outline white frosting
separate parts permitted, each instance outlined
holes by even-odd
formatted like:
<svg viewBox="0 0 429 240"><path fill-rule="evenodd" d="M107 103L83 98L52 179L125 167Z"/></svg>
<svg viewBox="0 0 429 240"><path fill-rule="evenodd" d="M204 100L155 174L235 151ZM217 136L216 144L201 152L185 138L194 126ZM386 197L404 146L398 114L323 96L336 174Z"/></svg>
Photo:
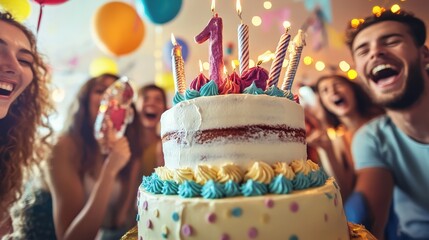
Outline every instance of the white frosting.
<svg viewBox="0 0 429 240"><path fill-rule="evenodd" d="M307 160L305 143L299 142L282 142L276 134L267 134L261 131L260 138L244 141L232 141L226 138L200 144L196 142L195 135L196 131L231 128L255 125L274 126L285 125L292 128L305 130L303 109L300 105L288 99L263 95L233 94L208 97L202 97L182 102L165 112L161 118L161 137L172 132L179 132L185 140L180 144L174 138L163 142L163 147L165 162L165 166L171 169L195 166L202 163L217 166L232 162L247 169L255 161L263 161L270 165L280 161L289 163L294 160Z"/></svg>
<svg viewBox="0 0 429 240"><path fill-rule="evenodd" d="M155 195L146 192L141 188L139 189L138 212L138 235L144 239L164 239L161 233L168 233L167 239L221 239L222 234L227 234L231 240L240 239L248 239L250 229L254 228L257 232L257 239L268 239L272 240L283 239L350 239L346 218L344 214L340 192L335 186L332 178L323 186L305 190L297 191L284 195L268 195L253 197L239 197L210 200L201 198L183 198L176 196ZM186 236L183 229L189 225L192 230L190 236ZM241 210L241 214L234 214L232 209ZM160 213L157 215L151 214L155 211ZM208 216L212 217L210 222Z"/></svg>

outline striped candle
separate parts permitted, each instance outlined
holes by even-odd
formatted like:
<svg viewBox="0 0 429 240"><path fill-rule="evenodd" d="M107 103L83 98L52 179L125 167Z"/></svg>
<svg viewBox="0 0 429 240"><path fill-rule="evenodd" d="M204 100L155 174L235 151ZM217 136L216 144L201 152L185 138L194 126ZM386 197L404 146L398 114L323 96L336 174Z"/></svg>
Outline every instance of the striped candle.
<svg viewBox="0 0 429 240"><path fill-rule="evenodd" d="M171 38L173 46L173 47L171 55L172 55L172 59L173 75L175 87L175 91L182 95L184 95L186 89L185 82L184 59L183 61L181 46L176 41L172 33Z"/></svg>
<svg viewBox="0 0 429 240"><path fill-rule="evenodd" d="M274 85L277 86L279 79L283 63L290 40L291 37L289 33L288 35L289 28L286 28L286 33L282 34L278 43L275 54L275 58L272 63L270 68L269 77L266 89Z"/></svg>
<svg viewBox="0 0 429 240"><path fill-rule="evenodd" d="M237 0L236 5L237 12L240 19L241 23L238 27L238 45L239 61L239 65L240 75L246 70L249 68L249 29L248 25L242 23L241 11L241 7L240 0Z"/></svg>
<svg viewBox="0 0 429 240"><path fill-rule="evenodd" d="M304 32L300 29L299 29L298 33L294 38L289 51L290 52L289 57L289 64L288 64L283 83L281 89L285 91L289 91L291 90L293 81L298 67L302 51L305 44Z"/></svg>

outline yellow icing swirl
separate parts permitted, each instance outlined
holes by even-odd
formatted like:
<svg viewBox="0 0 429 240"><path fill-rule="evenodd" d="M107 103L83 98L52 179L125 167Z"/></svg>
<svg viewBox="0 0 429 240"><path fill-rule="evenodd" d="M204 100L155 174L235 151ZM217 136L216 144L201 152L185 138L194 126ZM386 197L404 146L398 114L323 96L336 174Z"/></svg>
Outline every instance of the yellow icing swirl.
<svg viewBox="0 0 429 240"><path fill-rule="evenodd" d="M207 165L198 165L196 169L195 174L196 183L203 185L209 180L216 180L217 174L217 173L216 169L211 167Z"/></svg>
<svg viewBox="0 0 429 240"><path fill-rule="evenodd" d="M252 180L257 181L265 184L269 184L274 176L275 175L274 171L271 166L266 163L262 162L255 162L249 170L245 175L245 182L249 179L254 179Z"/></svg>
<svg viewBox="0 0 429 240"><path fill-rule="evenodd" d="M189 180L194 180L194 176L193 172L191 168L183 168L181 169L176 169L175 173L174 174L174 181L179 184L182 184L184 181Z"/></svg>
<svg viewBox="0 0 429 240"><path fill-rule="evenodd" d="M243 177L243 173L239 166L236 165L232 163L227 163L220 167L220 168L217 174L217 181L221 183L225 183L230 180L235 181L233 182L239 183L242 181Z"/></svg>
<svg viewBox="0 0 429 240"><path fill-rule="evenodd" d="M308 164L307 165L305 160L294 160L293 162L292 160L291 166L295 173L303 173L304 175L308 175L308 174L311 170L309 165Z"/></svg>
<svg viewBox="0 0 429 240"><path fill-rule="evenodd" d="M172 170L165 167L159 167L155 169L155 171L159 178L160 179L164 181L167 180L173 180L173 178L174 174Z"/></svg>
<svg viewBox="0 0 429 240"><path fill-rule="evenodd" d="M286 178L292 181L295 176L295 174L293 170L287 163L283 162L278 162L274 164L273 167L276 176L277 175L282 175Z"/></svg>
<svg viewBox="0 0 429 240"><path fill-rule="evenodd" d="M308 158L307 163L312 171L318 171L320 169L319 165L313 162L313 161L309 159Z"/></svg>

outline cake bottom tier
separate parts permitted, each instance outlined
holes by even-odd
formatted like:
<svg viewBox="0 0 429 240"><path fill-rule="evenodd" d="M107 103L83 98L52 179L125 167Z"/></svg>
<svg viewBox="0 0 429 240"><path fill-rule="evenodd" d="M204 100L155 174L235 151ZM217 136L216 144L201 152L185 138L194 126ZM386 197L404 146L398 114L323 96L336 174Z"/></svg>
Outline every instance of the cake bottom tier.
<svg viewBox="0 0 429 240"><path fill-rule="evenodd" d="M255 239L272 240L281 239L286 240L325 239L342 240L349 239L349 231L343 209L341 197L336 183L330 177L324 186L305 190L296 191L286 195L267 195L252 197L238 197L219 199L189 198L182 198L178 196L169 196L149 193L140 188L138 199L138 231L139 239L206 239L230 240Z"/></svg>

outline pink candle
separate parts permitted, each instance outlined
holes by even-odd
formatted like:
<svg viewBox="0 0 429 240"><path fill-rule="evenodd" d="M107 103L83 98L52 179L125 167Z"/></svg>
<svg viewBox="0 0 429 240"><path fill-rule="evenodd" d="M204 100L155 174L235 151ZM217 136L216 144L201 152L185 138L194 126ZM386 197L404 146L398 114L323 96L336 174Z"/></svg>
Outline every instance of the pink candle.
<svg viewBox="0 0 429 240"><path fill-rule="evenodd" d="M172 54L171 52L172 58L173 75L175 87L176 92L177 92L183 95L184 94L186 89L185 85L186 79L185 81L184 61L182 56L182 52L180 44L177 43L173 35L172 33L171 38L171 40L173 45Z"/></svg>
<svg viewBox="0 0 429 240"><path fill-rule="evenodd" d="M222 34L223 26L222 19L215 13L209 22L202 32L195 37L195 41L200 44L209 39L209 65L210 63L209 74L210 80L213 80L219 86L223 83L222 76L222 72L224 64L223 61L223 53ZM212 12L214 12L214 0L212 3Z"/></svg>
<svg viewBox="0 0 429 240"><path fill-rule="evenodd" d="M249 68L249 29L248 25L242 23L242 19L241 14L242 13L241 8L240 0L237 0L236 5L237 12L241 22L239 26L238 27L238 48L240 68L240 75L246 70Z"/></svg>
<svg viewBox="0 0 429 240"><path fill-rule="evenodd" d="M267 85L267 89L273 85L277 86L279 79L283 63L286 53L287 48L289 44L291 36L288 34L289 28L286 28L286 33L282 34L278 43L275 54L275 58L272 63L270 68L269 77Z"/></svg>

